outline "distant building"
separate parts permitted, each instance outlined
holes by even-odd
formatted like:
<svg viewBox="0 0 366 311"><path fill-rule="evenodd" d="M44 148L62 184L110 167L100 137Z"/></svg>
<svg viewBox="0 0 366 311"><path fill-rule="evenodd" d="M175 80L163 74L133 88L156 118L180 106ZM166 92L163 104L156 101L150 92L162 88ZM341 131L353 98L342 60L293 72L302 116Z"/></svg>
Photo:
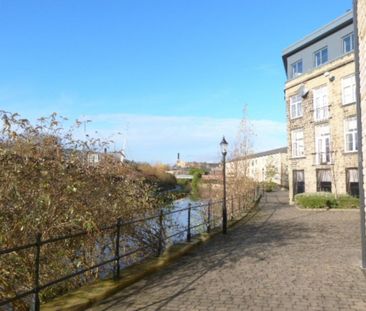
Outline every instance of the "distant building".
<svg viewBox="0 0 366 311"><path fill-rule="evenodd" d="M358 133L356 117L355 67L354 58L354 35L353 12L350 11L285 49L282 56L288 80L285 85L285 93L287 112L288 138L289 172L289 195L291 203L295 194L303 192L309 192L326 191L340 194L347 193L358 196L358 159L357 152L358 148L357 139Z"/></svg>
<svg viewBox="0 0 366 311"><path fill-rule="evenodd" d="M248 155L248 156L231 160L227 162L227 172L228 176L240 175L244 175L252 179L257 182L263 182L271 180L275 183L284 187L288 187L288 156L287 147L283 147L258 153Z"/></svg>
<svg viewBox="0 0 366 311"><path fill-rule="evenodd" d="M175 167L178 168L186 168L186 163L180 159L180 153L177 154L177 159Z"/></svg>
<svg viewBox="0 0 366 311"><path fill-rule="evenodd" d="M87 153L87 161L89 164L96 165L106 157L109 157L114 159L119 162L123 163L125 161L126 157L123 151L119 151L107 152L107 150L103 151L105 152L95 152Z"/></svg>
<svg viewBox="0 0 366 311"><path fill-rule="evenodd" d="M205 170L209 173L213 170L220 166L220 164L218 163L198 162L194 161L192 162L188 162L182 161L180 157L180 153L177 154L177 159L176 163L173 167L173 171L180 171L177 173L181 174L185 172L187 172L192 168L200 168Z"/></svg>

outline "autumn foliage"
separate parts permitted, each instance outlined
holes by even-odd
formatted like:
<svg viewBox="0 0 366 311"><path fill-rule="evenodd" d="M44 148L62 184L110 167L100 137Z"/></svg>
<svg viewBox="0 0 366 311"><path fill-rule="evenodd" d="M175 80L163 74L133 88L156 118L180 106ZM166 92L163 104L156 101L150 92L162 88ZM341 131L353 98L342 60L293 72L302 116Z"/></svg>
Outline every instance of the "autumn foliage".
<svg viewBox="0 0 366 311"><path fill-rule="evenodd" d="M41 283L43 284L83 267L91 266L113 251L113 242L104 247L106 241L112 241L114 234L113 230L100 232L102 226L116 222L118 218L128 220L146 215L153 215L160 204L155 183L147 181L143 174L132 166L125 165L106 154L98 164L88 162L88 154L102 152L108 146L108 142L86 136L81 139L74 137L82 123L77 121L66 130L61 123L70 123L67 119L60 117L55 113L48 117L39 119L34 124L18 115L2 111L0 115L3 122L0 141L0 250L34 242L36 233L41 233L43 240L84 230L89 231L88 235L75 239L70 239L42 246ZM32 288L34 274L34 250L30 249L0 256L0 300L13 296L17 292ZM43 301L100 276L102 270L96 269L88 273L42 291ZM151 232L151 228L129 228L130 238L127 243L154 243L154 238L147 239L146 232ZM27 300L15 303L15 309L27 310ZM126 243L123 249L129 249Z"/></svg>

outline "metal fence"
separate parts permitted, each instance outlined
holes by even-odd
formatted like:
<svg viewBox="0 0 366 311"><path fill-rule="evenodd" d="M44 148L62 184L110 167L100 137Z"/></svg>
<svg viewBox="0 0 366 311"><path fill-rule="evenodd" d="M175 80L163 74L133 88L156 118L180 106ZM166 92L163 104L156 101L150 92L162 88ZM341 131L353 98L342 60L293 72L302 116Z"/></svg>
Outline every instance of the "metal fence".
<svg viewBox="0 0 366 311"><path fill-rule="evenodd" d="M11 304L18 300L28 297L33 310L40 311L40 293L47 288L106 265L113 265L113 275L115 279L119 279L121 274L121 260L126 257L133 255L143 250L144 246L129 250L126 252L121 252L121 240L123 237L123 230L128 226L134 226L140 223L145 223L154 221L155 227L158 241L155 255L160 256L166 247L176 242L189 241L197 234L205 231L209 233L212 229L222 226L223 213L222 212L223 200L219 200L195 205L190 204L186 207L171 211L167 211L163 209L157 214L147 217L130 220L125 222L121 219L117 219L114 224L100 228L99 232L112 230L114 238L114 253L112 257L90 266L78 269L69 274L42 284L40 281L41 270L42 248L46 245L62 241L78 238L90 234L88 231L82 231L62 236L47 239L43 239L41 234L36 234L34 242L24 245L6 249L0 249L0 256L25 250L33 249L34 253L34 271L33 288L25 291L16 293L14 296L0 301L0 306L6 307L11 311ZM233 220L243 217L249 210L244 208L244 201L248 197L238 196L227 198L226 202L228 219ZM171 220L167 222L167 216L178 213L186 213L186 225L181 228L168 231L173 227ZM202 216L202 222L196 224L192 220L192 212L199 211ZM256 201L260 196L259 189L256 189L251 197L252 202Z"/></svg>

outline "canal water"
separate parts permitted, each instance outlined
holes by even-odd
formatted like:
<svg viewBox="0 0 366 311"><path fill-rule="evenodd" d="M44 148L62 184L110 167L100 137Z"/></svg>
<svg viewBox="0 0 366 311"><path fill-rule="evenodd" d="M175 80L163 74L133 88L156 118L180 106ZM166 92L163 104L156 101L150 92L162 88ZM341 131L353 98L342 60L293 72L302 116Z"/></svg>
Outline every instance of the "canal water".
<svg viewBox="0 0 366 311"><path fill-rule="evenodd" d="M188 216L188 207L191 203L191 213L190 218L191 232L191 236L207 231L207 212L208 210L207 201L202 200L194 201L188 197L176 200L170 205L164 208L164 215L163 222L165 242L164 245L165 248L170 246L187 240ZM130 258L129 256L121 260L120 264L121 270L134 263L145 259L146 254L142 252L141 256ZM121 243L129 246L120 251L123 253L138 248L139 244L136 239L128 239ZM105 278L109 276L113 270L114 263L112 263L104 266L99 269L99 278ZM146 237L139 237L142 239L148 239L152 231L159 232L158 219L156 218L147 222L152 230L148 230ZM111 248L107 248L101 252L100 259L105 260L109 258L114 254ZM111 239L101 244L97 243L96 247L102 250L102 245L107 244L112 245L115 243L113 235ZM156 253L156 248L150 255Z"/></svg>
<svg viewBox="0 0 366 311"><path fill-rule="evenodd" d="M207 216L208 212L207 201L202 200L194 201L187 197L174 201L172 205L166 209L166 212L171 214L166 216L164 224L166 229L166 237L174 235L169 242L173 244L185 240L187 235L188 221L189 212L188 207L190 203L191 205L190 226L192 227L191 232L192 235L197 234L203 232L207 230Z"/></svg>

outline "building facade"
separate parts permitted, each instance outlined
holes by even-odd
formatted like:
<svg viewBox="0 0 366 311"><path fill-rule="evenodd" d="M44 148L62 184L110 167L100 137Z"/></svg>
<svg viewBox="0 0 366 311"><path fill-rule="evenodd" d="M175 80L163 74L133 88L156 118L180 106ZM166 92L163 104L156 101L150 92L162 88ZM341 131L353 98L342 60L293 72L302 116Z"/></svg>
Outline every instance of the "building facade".
<svg viewBox="0 0 366 311"><path fill-rule="evenodd" d="M123 163L126 159L126 157L123 151L119 151L107 152L106 148L104 151L105 152L93 152L87 153L87 162L92 165L97 165L107 157L110 159L113 159L119 162Z"/></svg>
<svg viewBox="0 0 366 311"><path fill-rule="evenodd" d="M288 154L287 147L283 147L263 152L252 154L242 158L231 160L227 162L227 173L229 177L238 174L242 174L252 179L257 182L262 182L271 181L279 185L288 188Z"/></svg>
<svg viewBox="0 0 366 311"><path fill-rule="evenodd" d="M359 192L358 179L358 147L355 74L353 13L350 11L287 48L283 53L283 60L287 76L287 81L285 85L285 96L287 111L289 173L289 195L291 203L296 193L325 191L339 194L349 194L358 196Z"/></svg>
<svg viewBox="0 0 366 311"><path fill-rule="evenodd" d="M361 201L360 208L360 224L362 253L361 260L361 267L366 270L366 225L365 208L366 204L365 199L366 187L365 183L366 165L366 138L365 134L366 114L366 4L365 0L354 0L353 4L355 13L355 18L357 22L356 53L356 74L358 110L358 122L361 134L359 138L361 146L359 153L360 173L360 197Z"/></svg>
<svg viewBox="0 0 366 311"><path fill-rule="evenodd" d="M359 84L360 107L361 113L360 118L360 122L364 125L366 124L366 1L356 1L357 5L357 15L358 26L357 24L358 32L358 41L359 57L358 61L359 65L359 79L360 85ZM363 163L362 162L363 173L364 177L366 173L366 144L365 127L363 125L362 134L362 157ZM363 183L364 193L366 193L366 185ZM366 201L364 205L366 207Z"/></svg>

